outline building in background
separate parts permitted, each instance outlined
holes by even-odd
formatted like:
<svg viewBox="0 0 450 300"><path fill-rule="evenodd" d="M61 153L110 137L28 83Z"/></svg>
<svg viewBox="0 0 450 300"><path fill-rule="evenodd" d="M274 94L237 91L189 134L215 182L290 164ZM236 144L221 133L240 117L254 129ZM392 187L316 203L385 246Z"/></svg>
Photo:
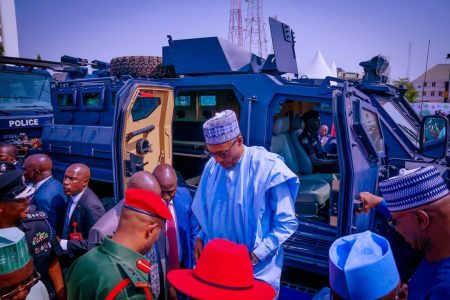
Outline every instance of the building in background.
<svg viewBox="0 0 450 300"><path fill-rule="evenodd" d="M448 102L449 94L450 68L450 64L437 64L426 72L426 79L425 77L425 73L421 75L412 81L415 88L419 93L418 102L437 102Z"/></svg>

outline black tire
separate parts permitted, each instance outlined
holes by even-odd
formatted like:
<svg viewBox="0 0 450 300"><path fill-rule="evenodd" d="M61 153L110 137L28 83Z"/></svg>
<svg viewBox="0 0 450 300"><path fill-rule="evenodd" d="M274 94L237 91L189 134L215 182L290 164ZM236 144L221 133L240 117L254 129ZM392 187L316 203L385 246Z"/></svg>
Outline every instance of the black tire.
<svg viewBox="0 0 450 300"><path fill-rule="evenodd" d="M144 77L152 77L153 72L157 66L159 66L162 62L162 58L155 56L126 56L122 57L113 58L110 62L110 71L111 75L119 78L124 75L129 75L135 78Z"/></svg>

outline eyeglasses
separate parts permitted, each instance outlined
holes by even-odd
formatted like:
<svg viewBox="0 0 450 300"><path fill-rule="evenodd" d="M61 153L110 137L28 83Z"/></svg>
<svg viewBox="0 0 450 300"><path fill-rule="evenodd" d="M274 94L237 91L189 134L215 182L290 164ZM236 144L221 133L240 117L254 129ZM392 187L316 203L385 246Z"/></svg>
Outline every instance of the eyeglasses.
<svg viewBox="0 0 450 300"><path fill-rule="evenodd" d="M208 149L205 149L204 153L210 157L218 157L222 159L228 158L227 157L230 151L236 143L238 139L235 139L234 141L228 149L222 152L217 153L217 152L214 153L209 151Z"/></svg>
<svg viewBox="0 0 450 300"><path fill-rule="evenodd" d="M415 213L415 211L409 211L411 212L406 212L406 213L399 216L398 216L395 220L393 219L392 218L387 221L389 226L394 229L397 225L399 220L404 217L408 214L413 213Z"/></svg>
<svg viewBox="0 0 450 300"><path fill-rule="evenodd" d="M23 284L21 288L12 290L10 291L6 291L6 293L0 295L0 299L5 299L10 298L15 295L25 290L27 290L31 288L33 286L39 281L41 277L39 273L36 271L35 270L32 276L34 277L30 280L30 281L24 284Z"/></svg>

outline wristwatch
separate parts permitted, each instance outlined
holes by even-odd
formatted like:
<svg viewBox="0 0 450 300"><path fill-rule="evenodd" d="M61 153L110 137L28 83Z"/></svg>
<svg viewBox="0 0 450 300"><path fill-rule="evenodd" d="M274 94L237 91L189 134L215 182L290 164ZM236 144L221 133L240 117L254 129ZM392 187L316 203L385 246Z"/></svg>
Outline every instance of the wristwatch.
<svg viewBox="0 0 450 300"><path fill-rule="evenodd" d="M252 265L257 265L255 264L259 263L259 258L252 252L250 252L250 257Z"/></svg>

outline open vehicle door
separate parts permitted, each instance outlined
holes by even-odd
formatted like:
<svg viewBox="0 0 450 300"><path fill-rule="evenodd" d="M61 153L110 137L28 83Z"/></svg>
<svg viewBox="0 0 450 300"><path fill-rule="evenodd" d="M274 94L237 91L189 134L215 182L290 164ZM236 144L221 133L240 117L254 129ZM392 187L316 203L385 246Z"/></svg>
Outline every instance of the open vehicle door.
<svg viewBox="0 0 450 300"><path fill-rule="evenodd" d="M377 186L381 163L381 159L385 156L384 151L384 139L377 111L371 104L369 97L351 87L345 81L343 91L335 90L333 96L333 118L337 135L339 151L339 164L341 168L341 177L339 187L337 237L370 229L373 223L374 213L355 215L354 210L360 206L354 201L359 193L364 191L375 193Z"/></svg>
<svg viewBox="0 0 450 300"><path fill-rule="evenodd" d="M116 201L122 199L129 177L136 172L144 170L150 172L160 163L172 164L172 120L174 100L172 88L166 85L136 80L129 80L117 94L116 104L114 116L116 121L113 127L113 162L114 194Z"/></svg>

